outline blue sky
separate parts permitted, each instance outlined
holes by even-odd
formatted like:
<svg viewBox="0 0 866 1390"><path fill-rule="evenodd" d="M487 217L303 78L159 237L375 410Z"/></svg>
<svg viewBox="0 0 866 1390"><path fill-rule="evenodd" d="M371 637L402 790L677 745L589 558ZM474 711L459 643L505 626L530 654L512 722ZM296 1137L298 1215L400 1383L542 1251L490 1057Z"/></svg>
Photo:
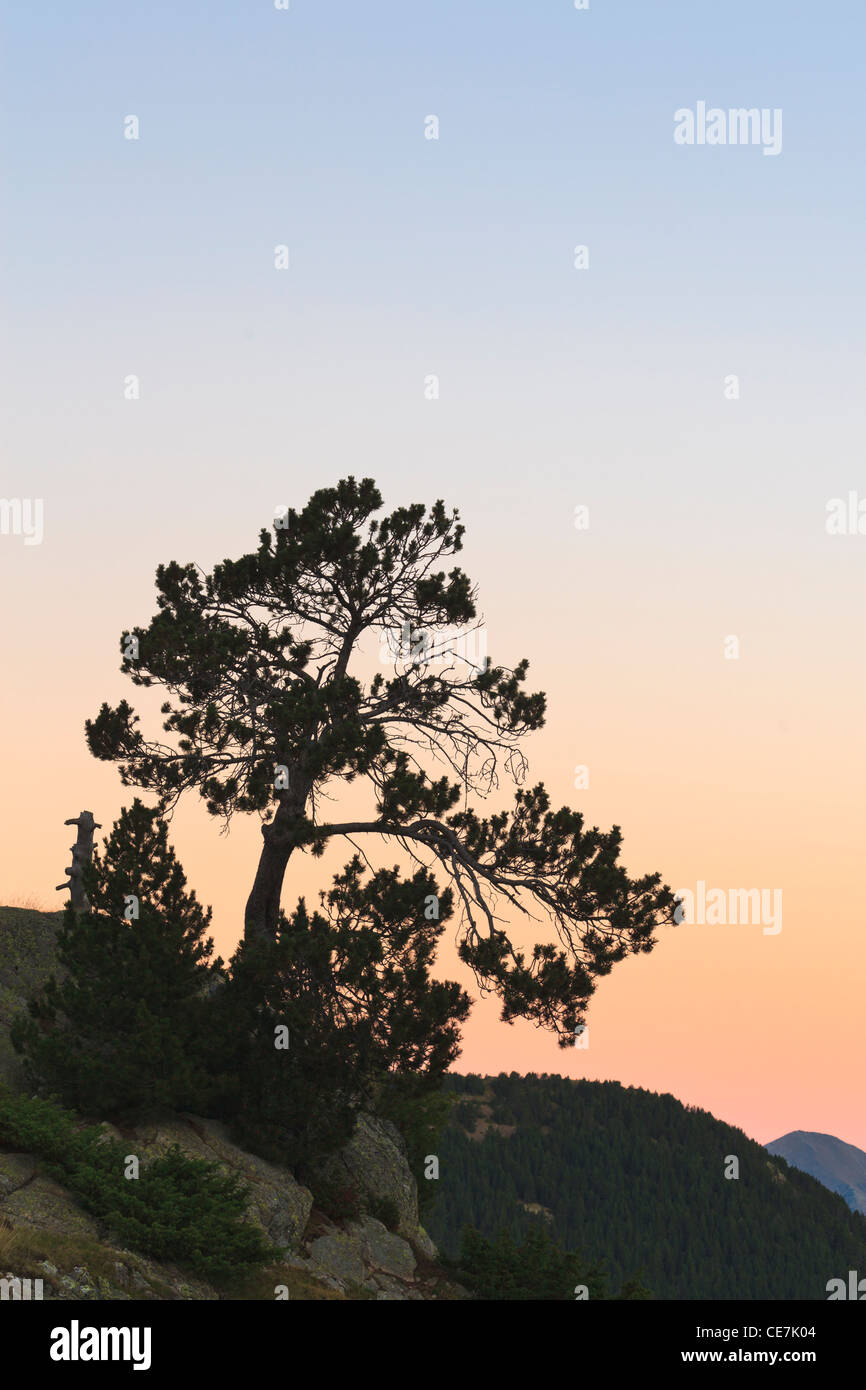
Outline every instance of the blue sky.
<svg viewBox="0 0 866 1390"><path fill-rule="evenodd" d="M523 394L545 413L572 380L577 405L598 399L658 401L671 389L687 414L696 370L760 372L783 410L811 384L848 396L862 376L863 106L858 100L864 15L856 5L595 3L584 13L565 3L331 3L294 0L287 14L266 3L62 4L48 2L7 14L5 25L5 175L16 194L4 216L5 298L12 326L11 399L38 412L46 379L73 414L99 409L122 360L136 358L167 400L172 384L217 412L228 407L227 386L245 412L272 410L274 383L266 368L298 350L302 401L317 399L323 379L382 407L381 382L454 360L448 392L494 408ZM697 102L783 108L783 154L772 160L755 148L679 148L672 143L673 111ZM292 272L275 276L272 247L289 244ZM590 246L591 274L573 272L572 247ZM142 122L139 142L124 141L122 121L131 112ZM424 141L423 120L431 112L440 118L440 141Z"/></svg>

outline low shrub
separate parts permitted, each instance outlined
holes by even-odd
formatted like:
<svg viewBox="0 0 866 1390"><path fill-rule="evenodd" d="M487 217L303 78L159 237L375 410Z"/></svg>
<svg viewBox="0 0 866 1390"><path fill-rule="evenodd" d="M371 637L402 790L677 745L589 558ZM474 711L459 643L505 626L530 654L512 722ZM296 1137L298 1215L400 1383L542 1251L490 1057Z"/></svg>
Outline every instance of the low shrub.
<svg viewBox="0 0 866 1390"><path fill-rule="evenodd" d="M111 1138L98 1126L80 1126L74 1115L52 1100L32 1099L0 1093L0 1143L39 1154L48 1169L94 1217L103 1222L122 1243L160 1260L171 1261L214 1283L229 1283L274 1258L277 1252L266 1245L258 1227L243 1219L248 1195L242 1179L205 1160L188 1158L177 1145L141 1167L138 1179L124 1177L128 1146Z"/></svg>

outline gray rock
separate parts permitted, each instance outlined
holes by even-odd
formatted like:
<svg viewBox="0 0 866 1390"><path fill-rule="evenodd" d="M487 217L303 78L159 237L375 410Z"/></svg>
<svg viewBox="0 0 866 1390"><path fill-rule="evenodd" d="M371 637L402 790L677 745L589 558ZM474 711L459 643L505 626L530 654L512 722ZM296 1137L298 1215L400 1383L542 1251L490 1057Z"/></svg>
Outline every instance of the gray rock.
<svg viewBox="0 0 866 1390"><path fill-rule="evenodd" d="M416 1251L425 1257L433 1261L438 1260L438 1249L423 1227L419 1225L416 1233L412 1238L412 1244Z"/></svg>
<svg viewBox="0 0 866 1390"><path fill-rule="evenodd" d="M354 1134L345 1147L320 1165L318 1171L319 1179L330 1185L355 1188L364 1203L375 1205L387 1200L394 1204L398 1216L397 1233L408 1240L416 1235L419 1225L417 1184L409 1166L405 1144L399 1132L390 1122L362 1112L358 1117Z"/></svg>
<svg viewBox="0 0 866 1390"><path fill-rule="evenodd" d="M322 1235L310 1244L310 1256L317 1269L338 1280L343 1285L351 1282L362 1286L367 1276L359 1239L348 1234Z"/></svg>
<svg viewBox="0 0 866 1390"><path fill-rule="evenodd" d="M158 1156L175 1143L189 1156L216 1162L240 1175L249 1190L249 1215L261 1228L268 1240L282 1251L291 1252L297 1249L313 1205L312 1193L297 1182L290 1171L246 1152L232 1142L226 1129L220 1122L191 1115L169 1116L139 1130L137 1143L144 1157ZM136 1152L135 1140L127 1140L130 1152Z"/></svg>
<svg viewBox="0 0 866 1390"><path fill-rule="evenodd" d="M416 1267L416 1258L408 1242L387 1230L380 1221L368 1217L359 1222L350 1223L348 1230L358 1239L365 1262L375 1269L405 1280L412 1280Z"/></svg>
<svg viewBox="0 0 866 1390"><path fill-rule="evenodd" d="M316 1273L317 1280L326 1287L338 1292L345 1292L345 1284L341 1281L331 1276L321 1273Z"/></svg>
<svg viewBox="0 0 866 1390"><path fill-rule="evenodd" d="M376 1280L379 1290L376 1295L376 1301L407 1301L408 1296L405 1288L396 1281L380 1275Z"/></svg>
<svg viewBox="0 0 866 1390"><path fill-rule="evenodd" d="M11 1193L17 1193L19 1187L26 1187L38 1168L38 1162L33 1154L0 1154L0 1202Z"/></svg>
<svg viewBox="0 0 866 1390"><path fill-rule="evenodd" d="M37 1170L37 1159L32 1154L18 1153L0 1153L0 1201L12 1193L28 1184L34 1176Z"/></svg>
<svg viewBox="0 0 866 1390"><path fill-rule="evenodd" d="M22 1225L31 1229L63 1235L85 1236L99 1239L99 1228L97 1223L77 1205L71 1196L55 1183L47 1178L38 1175L28 1183L16 1189L2 1200L2 1212L15 1225Z"/></svg>

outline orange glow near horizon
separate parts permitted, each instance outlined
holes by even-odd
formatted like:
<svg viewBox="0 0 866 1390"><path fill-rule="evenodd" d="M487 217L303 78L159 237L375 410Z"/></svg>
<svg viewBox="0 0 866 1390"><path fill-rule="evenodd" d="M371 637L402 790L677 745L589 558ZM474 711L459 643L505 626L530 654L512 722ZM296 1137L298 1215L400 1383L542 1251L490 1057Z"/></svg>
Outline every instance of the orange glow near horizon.
<svg viewBox="0 0 866 1390"><path fill-rule="evenodd" d="M832 626L798 642L796 623L746 600L746 585L717 612L713 596L684 593L678 573L656 570L638 592L612 556L594 566L567 532L534 551L522 540L516 515L476 561L486 619L493 658L530 657L530 687L548 690L547 726L526 742L531 784L543 779L555 804L572 804L593 824L623 827L623 861L632 874L658 870L673 889L782 890L782 930L769 935L760 924L685 923L662 931L655 951L621 963L599 986L589 1011L588 1048L565 1050L527 1024L502 1025L495 999L478 1001L466 1027L459 1070L560 1072L664 1091L740 1126L763 1143L795 1128L828 1132L866 1149L866 1123L859 1103L862 1073L863 917L857 882L861 837L862 751L853 747L849 730L857 724L853 682L845 684L850 650L836 648ZM159 729L157 692L139 692L118 672L117 640L124 625L148 619L147 567L137 554L78 635L58 620L48 636L55 575L18 551L18 584L29 583L26 611L5 619L29 656L16 664L3 733L2 901L34 896L50 911L63 901L53 890L68 862L66 817L91 808L106 832L121 805L132 800L112 766L93 761L85 747L82 722L106 699L129 698L152 734ZM226 958L237 941L260 840L255 818L236 818L227 835L194 798L180 805L170 838L200 899L213 905L216 948ZM341 842L320 861L299 854L289 864L283 902L288 909L302 893L311 901L353 851ZM585 585L594 572L595 608L573 608L561 579L569 563ZM474 988L454 952L454 921L446 925L438 972ZM513 924L523 944L552 938L544 922ZM524 558L522 610L515 605L515 575L506 558L520 549ZM251 528L224 527L224 553L240 552ZM738 629L743 643L739 660L724 659L723 638ZM489 809L509 804L505 785L490 798ZM573 787L579 764L589 769L589 787ZM154 558L170 558L172 548L151 539ZM555 603L546 575L560 569ZM397 863L389 845L379 857ZM342 815L339 800L326 813Z"/></svg>

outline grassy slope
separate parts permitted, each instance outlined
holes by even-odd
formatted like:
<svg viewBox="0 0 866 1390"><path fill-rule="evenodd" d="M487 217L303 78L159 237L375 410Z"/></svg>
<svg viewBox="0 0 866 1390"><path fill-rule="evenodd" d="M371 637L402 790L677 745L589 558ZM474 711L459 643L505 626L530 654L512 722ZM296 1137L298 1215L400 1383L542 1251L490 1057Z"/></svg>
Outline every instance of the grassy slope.
<svg viewBox="0 0 866 1390"><path fill-rule="evenodd" d="M8 1027L17 1013L25 1009L28 997L36 991L54 966L54 945L57 931L63 920L63 912L48 913L15 907L0 907L0 1079L17 1086L20 1079L20 1067L8 1037Z"/></svg>

